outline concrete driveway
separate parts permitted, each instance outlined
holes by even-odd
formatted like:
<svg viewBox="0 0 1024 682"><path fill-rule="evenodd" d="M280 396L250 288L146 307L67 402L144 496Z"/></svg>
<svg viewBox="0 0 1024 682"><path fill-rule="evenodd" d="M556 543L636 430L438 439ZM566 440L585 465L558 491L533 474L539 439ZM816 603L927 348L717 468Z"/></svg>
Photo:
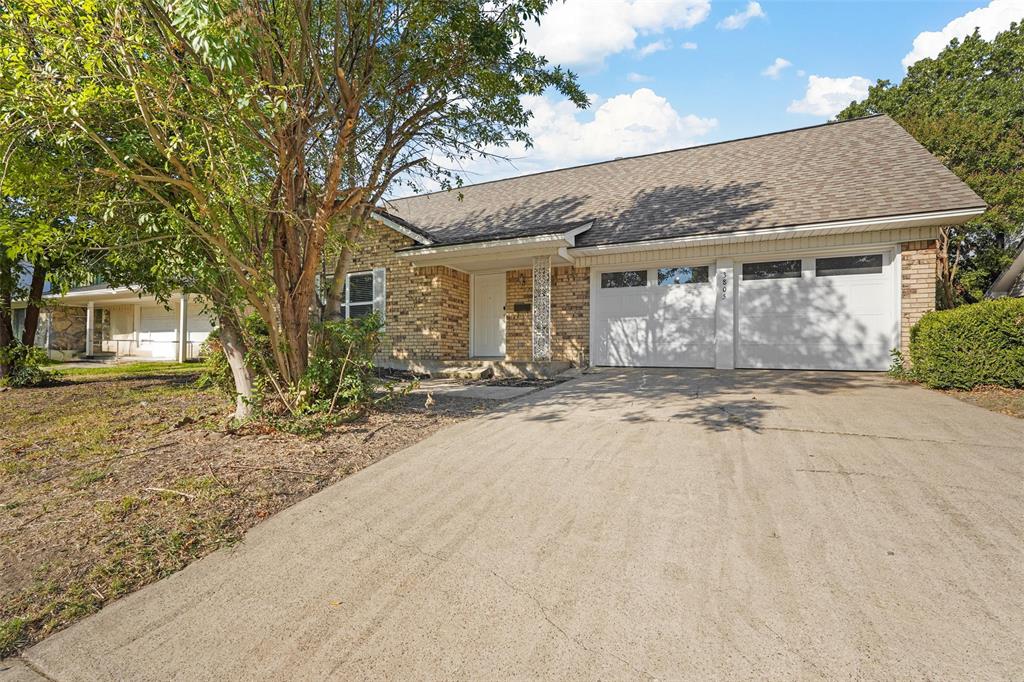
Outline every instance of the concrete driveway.
<svg viewBox="0 0 1024 682"><path fill-rule="evenodd" d="M517 401L488 416L456 425L331 487L255 528L240 546L213 555L131 596L26 652L28 663L54 680L462 678L752 678L1023 679L1024 664L1024 423L922 389L860 374L641 370L600 372Z"/></svg>

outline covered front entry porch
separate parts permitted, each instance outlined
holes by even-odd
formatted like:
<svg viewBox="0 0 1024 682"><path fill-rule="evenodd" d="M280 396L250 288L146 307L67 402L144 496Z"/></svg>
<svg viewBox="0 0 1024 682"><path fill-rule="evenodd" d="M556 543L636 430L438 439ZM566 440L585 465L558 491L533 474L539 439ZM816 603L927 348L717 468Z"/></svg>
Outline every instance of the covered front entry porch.
<svg viewBox="0 0 1024 682"><path fill-rule="evenodd" d="M49 355L56 359L148 359L184 362L199 358L201 347L212 329L211 321L196 297L184 294L176 295L165 305L151 296L141 296L126 288L93 288L86 290L74 290L54 302L48 311L46 345Z"/></svg>
<svg viewBox="0 0 1024 682"><path fill-rule="evenodd" d="M440 268L461 273L468 296L468 306L456 323L466 336L461 354L446 354L431 362L419 362L421 366L446 367L454 364L469 367L489 367L495 372L546 374L546 364L558 371L587 364L589 339L589 269L577 267L568 250L574 243L576 234L587 228L588 224L559 233L480 243L410 249L398 255L420 271L433 268Z"/></svg>

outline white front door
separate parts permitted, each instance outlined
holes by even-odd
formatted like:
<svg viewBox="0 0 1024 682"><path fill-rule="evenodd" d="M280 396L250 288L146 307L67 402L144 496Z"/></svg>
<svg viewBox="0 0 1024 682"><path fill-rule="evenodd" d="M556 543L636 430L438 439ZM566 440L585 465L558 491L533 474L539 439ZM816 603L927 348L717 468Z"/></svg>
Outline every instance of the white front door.
<svg viewBox="0 0 1024 682"><path fill-rule="evenodd" d="M505 353L505 328L506 274L502 273L474 276L473 291L472 329L473 333L473 355L479 357L503 357Z"/></svg>

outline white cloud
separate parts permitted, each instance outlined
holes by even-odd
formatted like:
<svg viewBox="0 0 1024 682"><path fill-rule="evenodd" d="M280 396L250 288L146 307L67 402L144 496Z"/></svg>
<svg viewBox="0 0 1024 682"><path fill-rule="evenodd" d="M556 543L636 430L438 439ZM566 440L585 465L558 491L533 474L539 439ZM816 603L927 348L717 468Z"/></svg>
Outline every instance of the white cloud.
<svg viewBox="0 0 1024 682"><path fill-rule="evenodd" d="M569 101L541 96L524 97L522 101L534 114L527 129L533 140L533 147L528 149L520 144L489 150L513 161L479 160L465 165L465 182L472 183L540 171L689 146L697 143L719 125L717 119L700 117L694 114L681 114L665 99L649 88L643 87L632 92L613 96L594 108L599 98L592 96L592 109L581 112Z"/></svg>
<svg viewBox="0 0 1024 682"><path fill-rule="evenodd" d="M626 77L630 82L639 83L648 82L654 79L650 76L646 75L635 72L629 72Z"/></svg>
<svg viewBox="0 0 1024 682"><path fill-rule="evenodd" d="M744 28L752 19L767 17L759 3L754 0L750 0L745 9L728 16L719 23L717 27L728 30L735 30Z"/></svg>
<svg viewBox="0 0 1024 682"><path fill-rule="evenodd" d="M806 75L806 71L802 69L798 69L800 70L797 70L796 75L801 78L805 76Z"/></svg>
<svg viewBox="0 0 1024 682"><path fill-rule="evenodd" d="M852 76L844 78L835 78L813 75L808 78L807 90L803 99L792 101L786 110L793 113L802 113L825 117L833 116L843 109L852 101L862 99L867 96L871 83L865 78L858 76Z"/></svg>
<svg viewBox="0 0 1024 682"><path fill-rule="evenodd" d="M635 49L638 36L656 34L666 30L690 28L704 21L710 12L710 0L600 0L567 0L552 5L543 16L539 25L529 25L526 34L526 41L530 49L544 55L553 63L597 68L608 55Z"/></svg>
<svg viewBox="0 0 1024 682"><path fill-rule="evenodd" d="M903 67L907 68L921 59L936 57L945 46L954 38L962 39L971 34L977 27L982 38L990 41L998 33L1009 28L1010 23L1024 21L1024 2L1020 0L992 0L987 6L973 10L949 22L939 31L929 31L918 34L914 40L912 49L902 60Z"/></svg>
<svg viewBox="0 0 1024 682"><path fill-rule="evenodd" d="M682 43L681 48L687 50L695 50L699 48L696 42L687 41L687 42Z"/></svg>
<svg viewBox="0 0 1024 682"><path fill-rule="evenodd" d="M791 62L781 57L777 57L772 64L765 68L761 73L763 75L775 79L779 78L783 70L793 65Z"/></svg>
<svg viewBox="0 0 1024 682"><path fill-rule="evenodd" d="M664 39L648 43L637 50L637 57L644 58L658 52L668 50L670 46L670 41Z"/></svg>

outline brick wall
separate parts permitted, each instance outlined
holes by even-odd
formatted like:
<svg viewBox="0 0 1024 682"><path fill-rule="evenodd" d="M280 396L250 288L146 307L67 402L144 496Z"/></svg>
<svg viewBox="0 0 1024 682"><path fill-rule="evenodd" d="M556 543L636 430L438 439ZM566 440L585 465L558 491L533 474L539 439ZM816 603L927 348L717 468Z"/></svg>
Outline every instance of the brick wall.
<svg viewBox="0 0 1024 682"><path fill-rule="evenodd" d="M396 250L413 245L413 240L384 227L375 227L373 231L365 234L353 258L352 272L382 267L386 268L386 326L381 356L398 360L446 360L467 358L469 354L469 275L443 266L417 268L394 255ZM552 270L552 359L585 364L589 355L589 268L557 267ZM514 361L532 361L532 311L515 312L515 303L532 304L532 270L524 269L506 271L506 359Z"/></svg>
<svg viewBox="0 0 1024 682"><path fill-rule="evenodd" d="M532 270L528 269L506 271L506 359L514 361L528 361L532 359ZM523 312L515 312L515 307L517 303L531 304L531 309Z"/></svg>
<svg viewBox="0 0 1024 682"><path fill-rule="evenodd" d="M589 361L589 322L590 276L589 268L567 267L553 268L552 277L552 358L558 360L568 360L579 366L586 366Z"/></svg>
<svg viewBox="0 0 1024 682"><path fill-rule="evenodd" d="M402 360L415 359L435 360L465 358L469 351L469 275L444 267L416 268L395 255L395 250L413 245L414 241L380 225L365 234L353 258L352 272L382 267L386 268L386 324L381 356Z"/></svg>
<svg viewBox="0 0 1024 682"><path fill-rule="evenodd" d="M574 362L579 365L586 363L589 355L589 268L553 267L552 272L551 314L552 320L552 359ZM532 361L532 311L516 313L513 308L516 303L532 303L532 270L526 269L506 272L506 359L513 361Z"/></svg>
<svg viewBox="0 0 1024 682"><path fill-rule="evenodd" d="M901 244L901 267L902 271L901 292L902 297L901 318L901 338L900 348L906 356L909 351L910 329L925 313L935 309L937 281L936 271L938 251L936 241L915 241Z"/></svg>

